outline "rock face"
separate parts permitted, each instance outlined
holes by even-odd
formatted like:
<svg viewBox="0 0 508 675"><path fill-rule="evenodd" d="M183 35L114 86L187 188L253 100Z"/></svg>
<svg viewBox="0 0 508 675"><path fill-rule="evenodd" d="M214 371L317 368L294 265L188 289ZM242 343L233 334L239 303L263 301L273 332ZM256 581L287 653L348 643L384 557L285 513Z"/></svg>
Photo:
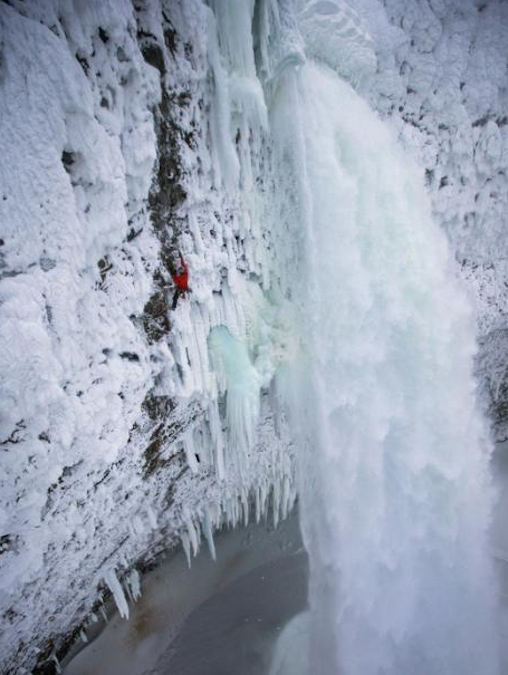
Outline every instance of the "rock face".
<svg viewBox="0 0 508 675"><path fill-rule="evenodd" d="M114 0L22 2L11 0L0 4L0 340L1 414L0 609L4 629L0 637L0 670L9 674L50 663L65 649L64 638L83 624L103 591L124 592L114 580L136 565L141 570L163 549L180 541L191 554L220 522L236 523L250 512L259 517L271 502L276 517L284 516L296 497L291 439L278 404L274 376L291 344L287 304L290 295L279 258L277 224L263 206L274 189L270 140L270 101L277 97L274 82L287 62L303 58L295 24L299 11L303 35L319 58L330 58L313 30L328 30L327 13L336 17L338 49L345 78L362 64L362 79L353 83L393 125L425 171L437 218L445 229L477 301L480 348L477 369L499 440L507 437L508 401L505 241L503 235L508 203L508 103L507 96L508 6L502 0L482 3L465 0L359 0L291 3L286 0L228 3L224 0ZM172 277L181 255L189 263L191 292L172 309L174 290ZM346 52L351 30L355 52ZM125 592L133 592L127 574Z"/></svg>

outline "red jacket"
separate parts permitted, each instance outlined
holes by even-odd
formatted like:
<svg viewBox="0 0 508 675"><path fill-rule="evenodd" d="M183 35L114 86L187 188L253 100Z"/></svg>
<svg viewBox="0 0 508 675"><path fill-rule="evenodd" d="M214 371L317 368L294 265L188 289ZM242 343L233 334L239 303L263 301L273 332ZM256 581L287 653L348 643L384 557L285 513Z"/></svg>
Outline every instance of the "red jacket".
<svg viewBox="0 0 508 675"><path fill-rule="evenodd" d="M188 279L189 277L187 264L185 262L182 256L180 256L181 265L184 270L180 273L176 273L171 276L173 280L178 289L182 292L188 291Z"/></svg>

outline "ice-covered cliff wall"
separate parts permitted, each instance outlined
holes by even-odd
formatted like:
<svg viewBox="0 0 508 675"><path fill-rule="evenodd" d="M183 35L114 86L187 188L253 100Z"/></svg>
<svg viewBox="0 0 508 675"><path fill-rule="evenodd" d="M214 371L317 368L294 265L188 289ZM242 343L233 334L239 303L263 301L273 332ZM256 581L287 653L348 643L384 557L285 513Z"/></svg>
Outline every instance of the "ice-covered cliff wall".
<svg viewBox="0 0 508 675"><path fill-rule="evenodd" d="M376 48L378 69L365 92L372 106L393 121L409 149L414 152L420 165L424 166L436 217L447 233L477 306L480 350L477 362L480 381L498 440L506 439L508 427L507 333L508 321L507 270L508 156L508 7L505 2L494 0L384 0L382 4L374 0L351 0L366 24Z"/></svg>
<svg viewBox="0 0 508 675"><path fill-rule="evenodd" d="M347 76L349 62L365 53L367 43L372 45L377 61L375 72L368 74L359 87L373 108L395 125L405 145L425 169L428 188L432 198L435 216L447 233L477 306L480 350L477 362L480 381L497 440L505 440L508 434L508 371L507 367L508 285L508 240L506 236L508 205L508 63L508 6L501 0L339 0L320 2L301 3L317 6L323 17L322 30L316 33L319 50L331 40L326 38L327 19L334 6L342 7L344 18L341 31L364 32L348 49L348 39L340 41L340 27L335 33L334 55L347 49L348 57L341 60Z"/></svg>
<svg viewBox="0 0 508 675"><path fill-rule="evenodd" d="M452 242L478 301L478 322L482 348L479 365L501 438L504 433L508 403L504 227L507 201L506 3L454 0L354 0L314 1L140 0L9 2L0 4L0 292L2 407L0 422L1 500L0 565L1 667L14 672L47 659L86 617L100 589L109 587L122 600L115 574L146 563L161 549L181 539L190 552L221 517L235 522L245 515L249 498L257 516L273 500L282 515L295 498L291 449L272 378L291 346L286 301L299 290L287 288L283 266L299 243L287 241L280 227L287 215L271 209L274 181L270 126L284 124L283 115L271 118L284 69L303 58L302 44L353 82L376 110L391 120L426 170L436 214ZM192 293L171 310L174 287L170 278L181 252L189 264Z"/></svg>
<svg viewBox="0 0 508 675"><path fill-rule="evenodd" d="M259 517L271 505L275 519L286 514L295 497L290 444L279 412L275 426L272 377L284 351L283 291L271 264L271 222L263 216L260 195L270 189L266 104L254 62L253 3L239 4L232 20L223 3L181 2L13 2L0 5L1 287L1 417L0 608L2 619L0 670L15 673L52 659L65 637L87 617L101 587L114 593L122 612L128 612L124 597L136 588L136 575L127 575L123 590L116 579L135 564L142 567L159 551L181 539L190 556L198 550L201 530L213 549L211 530L220 522ZM175 288L171 278L181 253L189 265L191 292L171 308Z"/></svg>

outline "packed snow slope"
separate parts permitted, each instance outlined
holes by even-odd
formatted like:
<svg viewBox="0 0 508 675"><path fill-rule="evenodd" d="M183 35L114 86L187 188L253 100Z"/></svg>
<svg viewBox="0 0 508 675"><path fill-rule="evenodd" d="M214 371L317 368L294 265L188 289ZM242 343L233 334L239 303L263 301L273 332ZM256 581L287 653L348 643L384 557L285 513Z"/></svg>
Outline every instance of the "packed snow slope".
<svg viewBox="0 0 508 675"><path fill-rule="evenodd" d="M122 613L128 614L127 598L138 594L138 574L161 550L180 541L191 556L204 534L213 552L212 530L220 523L261 516L272 503L275 519L284 516L295 500L294 451L275 383L294 347L292 300L302 289L290 273L302 244L287 217L298 203L288 183L279 185L272 138L283 131L284 121L275 114L287 72L307 57L327 61L392 125L425 172L436 216L452 245L476 302L480 341L479 373L500 439L508 425L506 240L503 236L508 203L507 4L501 1L391 0L306 1L144 0L36 1L9 0L0 4L0 337L0 482L0 670L13 674L51 663L66 650L66 639L95 616L102 596L112 592ZM174 288L172 276L181 253L189 265L191 293L171 311Z"/></svg>

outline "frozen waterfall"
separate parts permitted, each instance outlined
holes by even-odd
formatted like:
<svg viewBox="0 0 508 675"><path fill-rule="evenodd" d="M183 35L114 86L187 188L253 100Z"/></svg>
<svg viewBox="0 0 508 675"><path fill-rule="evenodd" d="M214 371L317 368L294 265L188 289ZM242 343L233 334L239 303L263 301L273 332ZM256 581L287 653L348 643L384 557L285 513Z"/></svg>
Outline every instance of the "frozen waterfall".
<svg viewBox="0 0 508 675"><path fill-rule="evenodd" d="M308 280L299 286L303 351L294 385L301 440L300 480L302 529L310 560L310 615L289 626L279 648L291 655L291 635L300 654L302 632L310 633L309 664L275 661L273 675L317 672L324 675L491 675L497 672L494 584L486 542L491 499L488 475L489 444L481 415L476 408L472 361L475 350L473 317L469 303L457 279L444 236L433 222L421 173L404 154L391 132L358 95L330 67L309 62L297 73L287 76L274 118L276 133L279 120L281 162L293 163L293 186L300 191L299 225L304 230L299 277ZM283 98L291 99L294 123L290 132L280 123L289 113Z"/></svg>
<svg viewBox="0 0 508 675"><path fill-rule="evenodd" d="M482 342L480 370L500 439L508 427L508 257L504 230L508 199L507 0L43 0L5 0L0 7L0 412L0 674L43 673L58 663L70 673L193 673L183 650L179 667L165 668L180 643L207 675L499 675L497 636L508 627L508 603L499 621L488 533L493 494L489 476L490 438L477 403L473 363L476 325ZM101 643L115 646L97 667L68 661L84 640L91 645L114 604L117 608ZM447 233L479 304L475 318L443 232ZM310 561L309 609L304 614L308 561L294 532L299 520ZM175 294L179 264L189 268L189 293ZM213 627L213 648L229 657L211 666L212 642L193 626ZM507 580L508 542L496 552ZM167 549L179 548L172 561L153 569ZM394 129L418 157L407 157ZM222 608L231 609L227 621L213 621ZM198 555L205 542L211 556Z"/></svg>

